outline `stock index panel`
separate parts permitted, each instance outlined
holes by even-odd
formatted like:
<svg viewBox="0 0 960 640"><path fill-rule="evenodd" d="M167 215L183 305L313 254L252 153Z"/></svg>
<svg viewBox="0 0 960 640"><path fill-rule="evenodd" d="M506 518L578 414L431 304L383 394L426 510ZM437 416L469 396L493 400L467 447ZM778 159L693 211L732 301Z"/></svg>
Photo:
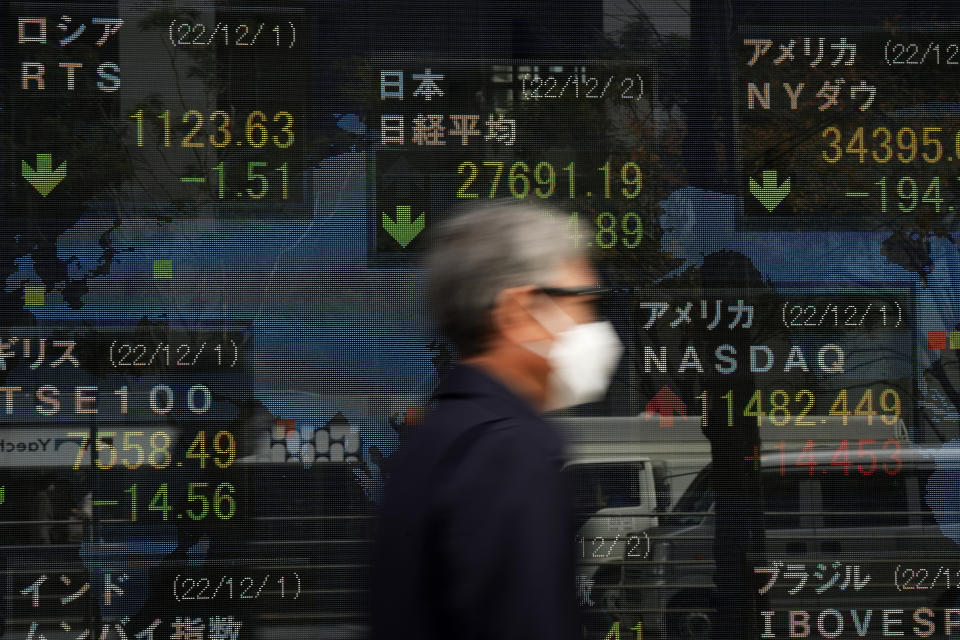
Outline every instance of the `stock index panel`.
<svg viewBox="0 0 960 640"><path fill-rule="evenodd" d="M395 451L424 416L430 395L459 357L420 304L421 264L440 224L461 207L502 200L544 205L569 224L570 240L594 257L605 291L601 304L626 348L604 400L549 415L566 437L578 512L576 592L583 639L960 637L960 256L956 210L960 203L960 6L951 0L854 1L640 0L210 2L0 2L0 638L35 640L363 639L369 635L368 575L375 514Z"/></svg>

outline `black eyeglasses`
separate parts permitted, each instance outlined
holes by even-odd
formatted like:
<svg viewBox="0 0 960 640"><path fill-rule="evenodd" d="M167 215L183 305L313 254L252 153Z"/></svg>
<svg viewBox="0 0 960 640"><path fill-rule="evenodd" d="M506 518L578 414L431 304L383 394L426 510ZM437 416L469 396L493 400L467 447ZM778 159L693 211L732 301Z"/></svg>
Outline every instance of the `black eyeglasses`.
<svg viewBox="0 0 960 640"><path fill-rule="evenodd" d="M550 296L601 296L610 292L609 288L597 286L577 288L551 287L540 286L536 288L540 292Z"/></svg>
<svg viewBox="0 0 960 640"><path fill-rule="evenodd" d="M536 290L548 296L569 297L584 297L596 316L602 315L602 311L604 294L609 292L608 288L597 286L574 288L557 287L539 286Z"/></svg>

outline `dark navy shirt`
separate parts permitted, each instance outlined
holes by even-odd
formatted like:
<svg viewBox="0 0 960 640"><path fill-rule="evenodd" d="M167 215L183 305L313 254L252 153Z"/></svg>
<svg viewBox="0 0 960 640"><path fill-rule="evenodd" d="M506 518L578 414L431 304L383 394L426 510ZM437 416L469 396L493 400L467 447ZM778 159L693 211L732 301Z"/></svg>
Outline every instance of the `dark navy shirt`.
<svg viewBox="0 0 960 640"><path fill-rule="evenodd" d="M524 400L480 369L460 364L447 377L434 395L437 404L392 462L380 515L373 573L373 636L376 640L419 639L479 640L483 639L566 640L579 637L575 587L575 534L571 490L561 473L565 449L560 434Z"/></svg>

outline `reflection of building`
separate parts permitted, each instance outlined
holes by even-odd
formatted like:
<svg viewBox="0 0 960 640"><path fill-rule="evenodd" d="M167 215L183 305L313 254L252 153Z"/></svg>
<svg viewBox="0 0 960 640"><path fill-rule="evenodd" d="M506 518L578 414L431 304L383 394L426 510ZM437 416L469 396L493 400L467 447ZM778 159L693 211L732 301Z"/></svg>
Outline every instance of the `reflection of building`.
<svg viewBox="0 0 960 640"><path fill-rule="evenodd" d="M402 20L398 21L397 4L391 0L370 0L366 2L343 1L328 4L327 14L332 20L324 25L324 37L316 47L340 53L414 51L424 54L482 57L545 57L569 59L587 54L603 29L603 0L566 0L562 3L549 0L531 0L523 3L507 2L444 3L433 0L416 0L403 3ZM344 20L342 16L363 14L363 33L357 33L355 20Z"/></svg>
<svg viewBox="0 0 960 640"><path fill-rule="evenodd" d="M310 464L322 462L337 462L360 463L361 442L360 434L352 429L348 420L341 412L337 413L321 427L317 427L310 433L301 433L294 428L278 433L276 429L271 433L269 451L260 452L257 457L259 461L266 457L270 462L286 462Z"/></svg>
<svg viewBox="0 0 960 640"><path fill-rule="evenodd" d="M517 59L566 60L596 57L604 25L603 0L566 0L562 2L535 0L521 3L507 2L444 3L433 0L422 0L403 3L402 20L398 20L398 4L387 0L359 2L342 1L325 5L327 14L320 17L323 35L316 45L317 51L335 60L355 55L383 56L383 61L394 60L397 54L410 53L422 58L474 60L481 59ZM321 71L335 76L313 85L331 111L346 110L353 106L342 90L350 70L342 69ZM358 33L357 21L343 16L362 16L363 29Z"/></svg>

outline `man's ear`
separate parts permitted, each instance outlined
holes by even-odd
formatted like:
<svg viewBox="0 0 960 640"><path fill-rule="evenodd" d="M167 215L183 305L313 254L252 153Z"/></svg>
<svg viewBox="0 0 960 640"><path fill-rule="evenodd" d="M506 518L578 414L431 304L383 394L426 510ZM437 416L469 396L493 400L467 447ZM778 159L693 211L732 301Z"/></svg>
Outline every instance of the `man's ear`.
<svg viewBox="0 0 960 640"><path fill-rule="evenodd" d="M496 335L501 336L509 342L516 344L532 343L545 340L550 340L554 337L534 318L529 309L537 303L535 299L535 289L531 287L513 287L502 291L497 295L491 314L491 324Z"/></svg>

